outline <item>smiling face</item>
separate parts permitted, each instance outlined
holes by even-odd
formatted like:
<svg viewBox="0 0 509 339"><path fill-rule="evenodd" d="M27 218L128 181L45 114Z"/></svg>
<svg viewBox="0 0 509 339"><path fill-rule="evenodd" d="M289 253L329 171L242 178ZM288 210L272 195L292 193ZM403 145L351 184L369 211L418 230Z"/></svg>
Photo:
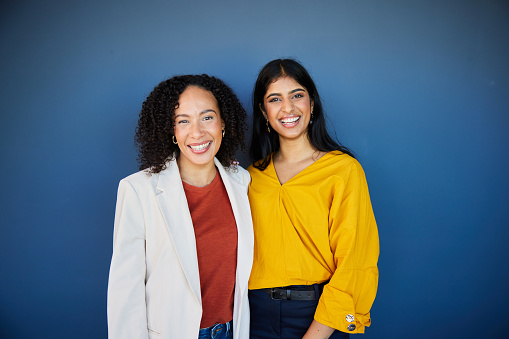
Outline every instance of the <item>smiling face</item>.
<svg viewBox="0 0 509 339"><path fill-rule="evenodd" d="M217 101L211 92L195 86L190 86L179 96L179 105L175 112L175 126L174 131L180 152L178 159L179 167L186 169L205 167L214 165L214 158L220 147L222 139L222 130L224 127Z"/></svg>
<svg viewBox="0 0 509 339"><path fill-rule="evenodd" d="M273 130L279 134L280 139L295 139L301 137L306 136L313 107L313 102L310 97L308 91L291 77L283 77L278 79L270 84L264 97L264 106L265 110L261 108L264 115L269 122Z"/></svg>

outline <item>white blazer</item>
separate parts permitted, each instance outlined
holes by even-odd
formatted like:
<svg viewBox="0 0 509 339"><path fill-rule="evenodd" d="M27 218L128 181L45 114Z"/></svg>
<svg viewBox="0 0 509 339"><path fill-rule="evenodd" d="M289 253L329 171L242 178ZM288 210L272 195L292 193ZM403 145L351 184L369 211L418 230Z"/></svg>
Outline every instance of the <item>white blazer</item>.
<svg viewBox="0 0 509 339"><path fill-rule="evenodd" d="M174 160L168 162L166 169L157 174L148 175L146 171L140 171L121 180L119 184L114 226L113 249L108 288L108 330L110 339L147 338L198 338L202 311L200 282L194 229L177 164ZM228 194L238 230L238 247L233 319L234 338L243 339L249 337L249 325L248 282L253 260L253 229L247 193L250 177L249 173L242 168L225 170L219 161L214 159ZM214 206L210 206L211 213L215 213Z"/></svg>

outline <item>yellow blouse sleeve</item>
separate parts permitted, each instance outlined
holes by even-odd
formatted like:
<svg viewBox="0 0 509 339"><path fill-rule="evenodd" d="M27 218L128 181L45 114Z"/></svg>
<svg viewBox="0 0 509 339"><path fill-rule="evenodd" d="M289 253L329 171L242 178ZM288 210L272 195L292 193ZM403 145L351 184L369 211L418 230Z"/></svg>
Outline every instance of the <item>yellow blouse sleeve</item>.
<svg viewBox="0 0 509 339"><path fill-rule="evenodd" d="M334 187L334 197L331 205L329 217L329 238L336 268L329 282L324 288L314 318L321 323L347 333L364 333L365 327L370 325L370 309L375 298L378 284L378 274L377 263L379 252L378 232L369 196L368 188L363 170L359 163L355 159L350 170Z"/></svg>

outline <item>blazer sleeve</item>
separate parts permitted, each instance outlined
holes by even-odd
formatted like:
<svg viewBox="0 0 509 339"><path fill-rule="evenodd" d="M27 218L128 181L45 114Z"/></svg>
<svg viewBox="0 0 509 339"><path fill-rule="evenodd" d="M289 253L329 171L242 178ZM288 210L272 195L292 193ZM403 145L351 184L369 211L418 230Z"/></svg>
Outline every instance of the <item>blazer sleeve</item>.
<svg viewBox="0 0 509 339"><path fill-rule="evenodd" d="M108 327L109 339L142 338L148 338L145 292L146 267L145 262L145 229L142 204L137 193L130 182L125 179L119 183L115 216L113 243L113 252L109 275L107 308L108 318Z"/></svg>
<svg viewBox="0 0 509 339"><path fill-rule="evenodd" d="M376 296L378 281L378 271L377 264L379 253L379 246L378 233L364 173L359 163L354 160L349 172L334 188L334 196L330 210L329 221L329 239L334 258L336 269L331 278L329 283L325 286L315 313L315 319L321 323L347 333L364 333L365 327L370 325L370 309Z"/></svg>

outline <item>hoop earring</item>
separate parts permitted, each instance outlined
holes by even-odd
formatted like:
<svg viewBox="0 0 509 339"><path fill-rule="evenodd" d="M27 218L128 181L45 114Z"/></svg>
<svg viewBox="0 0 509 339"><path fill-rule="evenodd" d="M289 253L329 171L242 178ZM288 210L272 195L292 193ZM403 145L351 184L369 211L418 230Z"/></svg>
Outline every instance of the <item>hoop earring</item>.
<svg viewBox="0 0 509 339"><path fill-rule="evenodd" d="M223 128L222 133L222 134L223 139L225 135L225 131Z"/></svg>
<svg viewBox="0 0 509 339"><path fill-rule="evenodd" d="M269 125L268 120L266 120L266 124L268 133L270 133L270 129Z"/></svg>
<svg viewBox="0 0 509 339"><path fill-rule="evenodd" d="M174 134L172 137L172 140L174 144L178 144L178 142L176 140Z"/></svg>

